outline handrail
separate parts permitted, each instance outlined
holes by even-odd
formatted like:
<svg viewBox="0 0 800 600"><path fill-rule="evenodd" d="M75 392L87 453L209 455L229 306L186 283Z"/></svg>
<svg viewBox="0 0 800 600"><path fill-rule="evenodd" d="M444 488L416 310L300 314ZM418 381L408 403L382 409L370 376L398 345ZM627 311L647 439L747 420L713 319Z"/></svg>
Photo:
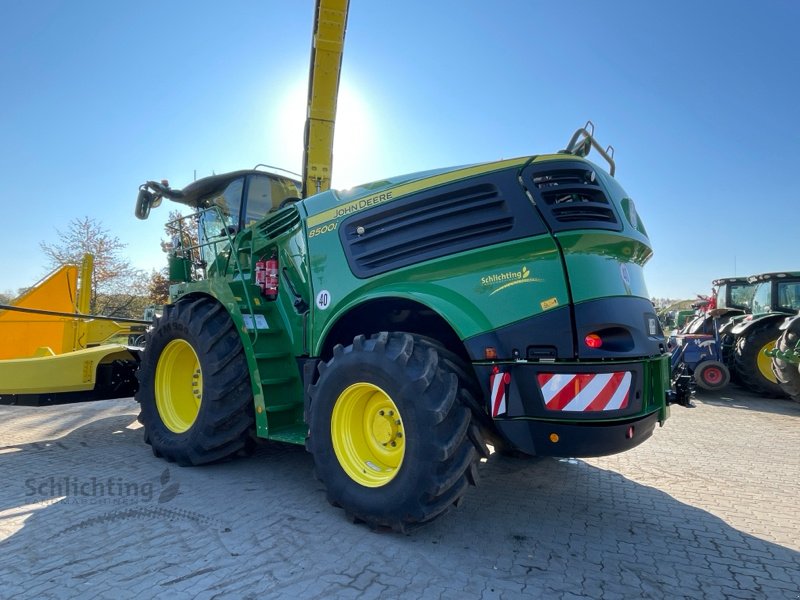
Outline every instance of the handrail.
<svg viewBox="0 0 800 600"><path fill-rule="evenodd" d="M609 165L609 172L612 177L615 173L614 148L610 145L604 149L597 141L594 137L594 124L588 120L585 126L576 130L566 147L562 152L585 158L593 148L606 160Z"/></svg>
<svg viewBox="0 0 800 600"><path fill-rule="evenodd" d="M238 232L233 232L226 226L217 237L221 239L211 240L205 228L205 224L200 215L210 211L215 211L220 223L225 223L225 217L219 205L213 205L207 208L191 214L183 216L167 223L167 226L177 230L179 240L183 240L183 222L187 219L197 219L199 224L204 228L204 243L198 240L198 244L187 246L182 245L178 248L173 248L171 252L189 252L189 261L192 267L192 273L193 279L200 279L197 271L198 265L203 265L201 247L211 247L217 260L223 257L225 264L224 269L218 269L218 274L210 277L224 276L228 271L233 258L233 279L240 275L245 302L250 315L254 315L254 303L246 281L243 276L244 270L239 260L238 252L235 252L234 239ZM258 328L248 328L248 334L253 345L258 341ZM203 279L209 279L207 263L204 268ZM228 257L223 256L225 249L229 249ZM191 255L197 250L197 260ZM216 250L222 245L222 250Z"/></svg>

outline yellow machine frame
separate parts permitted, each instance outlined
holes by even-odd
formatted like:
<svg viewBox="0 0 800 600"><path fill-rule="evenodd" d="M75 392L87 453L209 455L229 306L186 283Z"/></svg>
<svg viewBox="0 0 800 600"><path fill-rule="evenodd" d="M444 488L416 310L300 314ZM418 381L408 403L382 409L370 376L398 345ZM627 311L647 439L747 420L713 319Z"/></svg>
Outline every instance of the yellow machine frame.
<svg viewBox="0 0 800 600"><path fill-rule="evenodd" d="M0 311L0 395L13 394L37 394L94 390L96 383L98 366L118 360L137 361L133 353L126 345L105 342L116 336L123 336L132 333L132 325L88 316L91 293L92 255L87 254L80 265L65 265L56 269L13 301L10 306L42 312L25 312L8 309Z"/></svg>

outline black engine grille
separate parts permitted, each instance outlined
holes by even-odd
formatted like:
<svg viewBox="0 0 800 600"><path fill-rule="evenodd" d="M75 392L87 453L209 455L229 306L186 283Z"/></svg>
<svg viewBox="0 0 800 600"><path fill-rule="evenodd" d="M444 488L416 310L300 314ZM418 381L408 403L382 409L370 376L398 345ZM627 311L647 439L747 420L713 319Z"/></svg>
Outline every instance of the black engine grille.
<svg viewBox="0 0 800 600"><path fill-rule="evenodd" d="M357 277L369 277L420 262L523 237L546 233L546 229L517 182L513 170L437 188L355 215L344 222L340 234L351 269Z"/></svg>
<svg viewBox="0 0 800 600"><path fill-rule="evenodd" d="M529 182L534 184L529 186L534 196L537 206L553 232L580 229L601 229L621 231L622 226L613 207L596 178L594 171L590 167L578 166L551 168L544 168L537 166L528 173Z"/></svg>

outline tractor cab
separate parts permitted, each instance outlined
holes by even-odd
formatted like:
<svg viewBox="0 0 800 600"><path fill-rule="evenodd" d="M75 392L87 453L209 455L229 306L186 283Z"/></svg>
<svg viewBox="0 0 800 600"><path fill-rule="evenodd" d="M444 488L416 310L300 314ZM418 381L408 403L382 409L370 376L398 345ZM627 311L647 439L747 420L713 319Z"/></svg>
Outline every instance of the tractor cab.
<svg viewBox="0 0 800 600"><path fill-rule="evenodd" d="M790 315L796 314L800 309L800 272L791 272L787 273L769 273L749 277L748 281L754 288L749 305L750 311L755 317L773 313L784 313Z"/></svg>
<svg viewBox="0 0 800 600"><path fill-rule="evenodd" d="M749 283L747 277L729 277L715 280L712 282L715 290L715 295L718 309L727 309L728 311L747 312L750 310L750 305L755 289L755 284Z"/></svg>

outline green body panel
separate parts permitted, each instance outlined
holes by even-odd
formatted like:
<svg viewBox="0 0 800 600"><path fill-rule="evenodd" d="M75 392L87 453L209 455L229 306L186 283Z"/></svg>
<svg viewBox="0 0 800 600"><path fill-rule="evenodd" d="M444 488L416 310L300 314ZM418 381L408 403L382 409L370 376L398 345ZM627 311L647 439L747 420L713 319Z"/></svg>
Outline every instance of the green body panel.
<svg viewBox="0 0 800 600"><path fill-rule="evenodd" d="M642 266L652 253L650 247L642 242L614 232L582 231L572 231L557 236L563 250L569 276L573 299L576 303L598 298L616 296L635 296L645 298L649 297L644 278Z"/></svg>
<svg viewBox="0 0 800 600"><path fill-rule="evenodd" d="M552 239L548 236L520 240L429 261L365 280L358 280L348 268L337 236L321 236L309 242L313 255L323 257L326 264L343 264L346 269L311 267L315 291L325 290L331 298L332 309L315 311L312 328L313 352L318 354L327 332L342 315L363 302L380 298L396 297L415 300L434 310L446 320L462 340L565 304L569 301L558 251Z"/></svg>
<svg viewBox="0 0 800 600"><path fill-rule="evenodd" d="M573 302L577 303L598 298L618 296L633 296L649 298L643 275L643 267L653 254L643 223L638 216L634 203L616 181L595 165L595 170L611 202L613 208L620 218L623 229L619 232L600 230L576 230L555 234L563 251L571 288Z"/></svg>

